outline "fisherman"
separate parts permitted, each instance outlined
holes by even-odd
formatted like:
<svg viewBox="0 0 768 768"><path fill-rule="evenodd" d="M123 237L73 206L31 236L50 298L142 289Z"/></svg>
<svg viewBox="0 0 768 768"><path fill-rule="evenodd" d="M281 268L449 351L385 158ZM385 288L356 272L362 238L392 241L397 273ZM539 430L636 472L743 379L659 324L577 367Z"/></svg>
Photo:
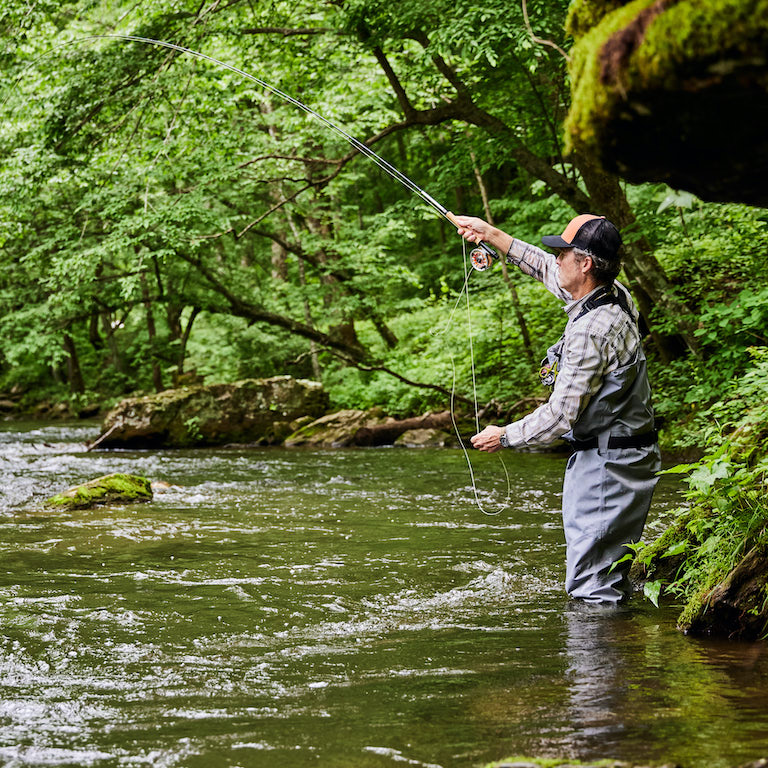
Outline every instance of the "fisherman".
<svg viewBox="0 0 768 768"><path fill-rule="evenodd" d="M484 241L506 255L507 261L539 281L564 304L568 319L562 338L548 350L540 371L541 380L553 388L548 401L525 417L503 427L490 425L471 439L474 447L490 453L503 448L531 448L545 445L563 437L574 449L565 470L562 511L567 548L565 589L571 597L594 603L617 604L629 594L629 561L617 563L628 551L626 545L640 540L661 464L644 354L639 336L637 311L627 289L615 280L620 268L621 237L616 227L604 217L584 213L570 221L561 235L542 237L543 245L555 251L555 255L514 238L477 217L457 216L458 233L471 242Z"/></svg>

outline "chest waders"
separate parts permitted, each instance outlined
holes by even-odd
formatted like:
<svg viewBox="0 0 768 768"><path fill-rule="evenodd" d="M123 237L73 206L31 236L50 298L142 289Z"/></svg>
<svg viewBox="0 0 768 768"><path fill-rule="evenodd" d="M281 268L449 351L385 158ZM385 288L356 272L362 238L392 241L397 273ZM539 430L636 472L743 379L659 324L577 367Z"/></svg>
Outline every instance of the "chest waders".
<svg viewBox="0 0 768 768"><path fill-rule="evenodd" d="M614 563L628 552L625 544L637 542L642 534L661 463L654 423L646 359L638 340L634 358L629 363L606 374L601 387L592 397L572 428L564 437L575 448L565 471L562 512L567 549L565 589L571 597L594 602L617 603L629 594L629 560L611 569ZM577 322L587 313L607 304L617 304L632 318L626 298L617 286L618 296L607 292L590 299L573 322ZM557 371L566 339L566 334L548 352L548 362Z"/></svg>

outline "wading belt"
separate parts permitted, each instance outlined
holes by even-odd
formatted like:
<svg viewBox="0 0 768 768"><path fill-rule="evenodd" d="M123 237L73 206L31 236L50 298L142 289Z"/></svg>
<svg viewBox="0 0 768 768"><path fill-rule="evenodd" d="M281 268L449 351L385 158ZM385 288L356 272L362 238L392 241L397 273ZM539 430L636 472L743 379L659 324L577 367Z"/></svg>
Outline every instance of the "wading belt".
<svg viewBox="0 0 768 768"><path fill-rule="evenodd" d="M608 449L621 448L639 448L653 445L657 442L658 434L655 429L638 435L620 436L610 436L607 445ZM582 440L572 439L568 441L574 451L580 451L594 449L598 447L598 438L595 436Z"/></svg>

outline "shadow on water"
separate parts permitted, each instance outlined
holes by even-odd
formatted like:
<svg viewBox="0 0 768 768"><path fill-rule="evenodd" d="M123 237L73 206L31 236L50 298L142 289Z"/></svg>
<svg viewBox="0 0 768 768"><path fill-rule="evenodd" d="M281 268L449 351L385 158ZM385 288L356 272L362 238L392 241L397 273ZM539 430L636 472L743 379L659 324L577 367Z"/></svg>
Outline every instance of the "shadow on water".
<svg viewBox="0 0 768 768"><path fill-rule="evenodd" d="M675 762L724 768L768 753L768 661L761 646L695 642L674 630L675 608L656 609L638 599L616 612L590 611L568 603L562 592L564 546L559 517L563 457L518 455L508 459L512 504L497 517L486 517L477 510L462 455L457 451L380 449L325 452L234 450L86 453L81 442L95 434L92 425L0 428L3 506L0 515L0 762L15 766L385 766L389 765L472 766L513 754ZM40 501L64 486L116 471L136 472L172 484L150 504L65 513L44 511ZM508 489L494 458L473 455L483 502L492 510L504 501ZM664 478L655 501L651 526L659 525L680 494L673 478Z"/></svg>

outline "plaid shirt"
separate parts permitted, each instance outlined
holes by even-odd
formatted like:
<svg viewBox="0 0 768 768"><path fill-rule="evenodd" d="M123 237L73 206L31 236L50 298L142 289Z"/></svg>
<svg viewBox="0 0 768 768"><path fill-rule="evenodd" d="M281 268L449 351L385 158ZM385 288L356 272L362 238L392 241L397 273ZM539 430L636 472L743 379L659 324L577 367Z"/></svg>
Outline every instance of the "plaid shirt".
<svg viewBox="0 0 768 768"><path fill-rule="evenodd" d="M568 433L574 425L592 397L601 388L605 374L629 363L634 358L640 344L636 311L628 290L615 281L613 292L622 291L633 314L634 321L616 304L609 304L593 309L575 322L584 304L599 288L576 301L560 285L556 257L536 247L514 239L507 256L523 272L542 282L549 291L564 302L568 320L564 333L559 371L549 400L527 416L506 426L506 434L510 447L536 447L550 443Z"/></svg>

